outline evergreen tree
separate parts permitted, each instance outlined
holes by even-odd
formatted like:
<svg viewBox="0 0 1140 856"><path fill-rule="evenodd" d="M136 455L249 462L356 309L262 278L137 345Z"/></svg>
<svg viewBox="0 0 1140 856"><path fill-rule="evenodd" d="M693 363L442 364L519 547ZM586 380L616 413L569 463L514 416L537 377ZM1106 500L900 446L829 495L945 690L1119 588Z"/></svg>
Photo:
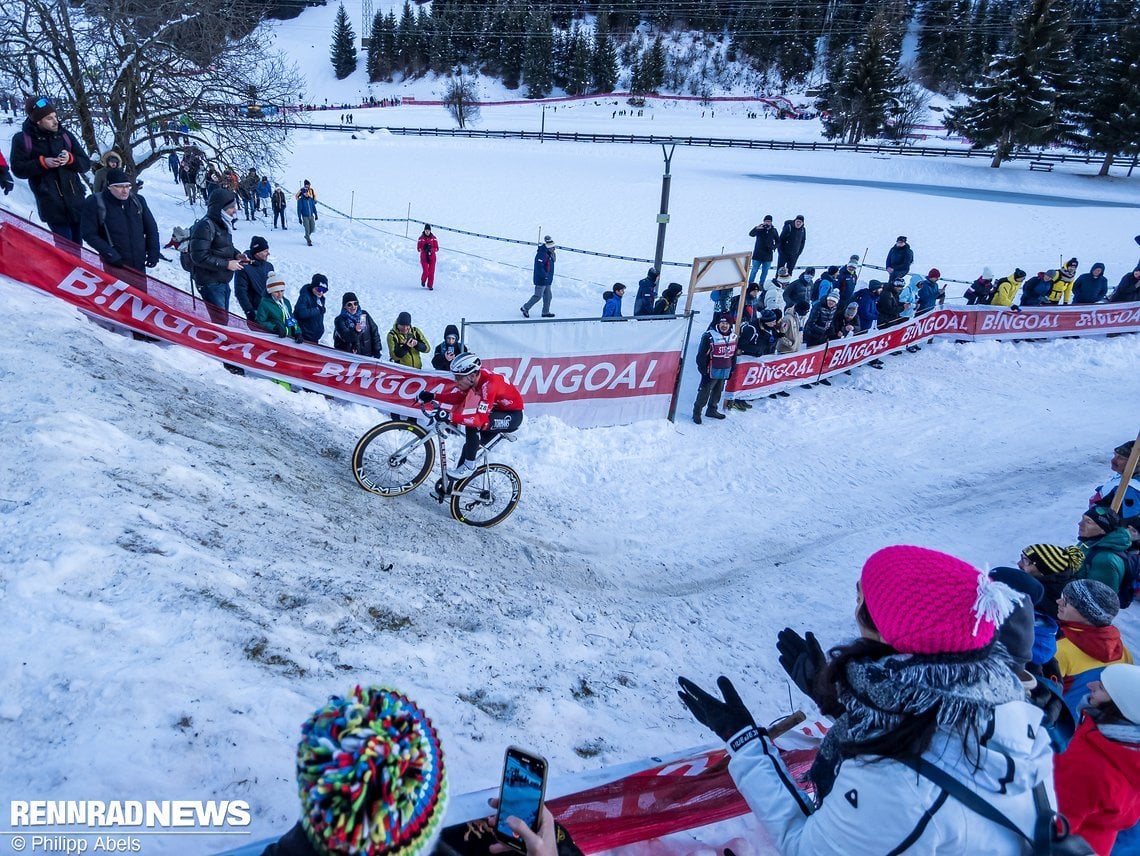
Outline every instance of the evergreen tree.
<svg viewBox="0 0 1140 856"><path fill-rule="evenodd" d="M664 47L659 36L644 54L642 61L642 83L644 92L656 92L661 88L665 80L666 68L666 57Z"/></svg>
<svg viewBox="0 0 1140 856"><path fill-rule="evenodd" d="M385 15L381 12L377 12L373 18L370 31L369 44L366 56L366 66L369 82L374 83L387 79L390 73L390 60L384 52L385 46Z"/></svg>
<svg viewBox="0 0 1140 856"><path fill-rule="evenodd" d="M1103 154L1099 175L1106 176L1116 155L1140 155L1140 23L1134 19L1112 37L1105 39L1098 54L1102 61L1091 66L1082 81L1081 105L1076 116L1080 128L1073 136L1074 143L1082 149Z"/></svg>
<svg viewBox="0 0 1140 856"><path fill-rule="evenodd" d="M523 77L527 85L527 98L545 98L550 93L552 86L552 55L553 32L549 7L541 9L536 6L531 8L527 18L527 34L523 65Z"/></svg>
<svg viewBox="0 0 1140 856"><path fill-rule="evenodd" d="M591 81L594 92L607 93L612 91L616 88L618 77L617 52L609 32L609 13L604 7L598 13L595 26L591 68Z"/></svg>
<svg viewBox="0 0 1140 856"><path fill-rule="evenodd" d="M1044 145L1058 140L1068 133L1067 114L1073 93L1072 58L1067 35L1067 15L1061 0L1033 0L1016 20L1009 50L995 57L984 80L967 88L968 103L950 110L946 126L969 138L976 147L996 146L991 166L999 167L1015 146Z"/></svg>
<svg viewBox="0 0 1140 856"><path fill-rule="evenodd" d="M569 40L570 34L555 30L552 35L551 48L551 78L553 86L565 89L567 85L568 75Z"/></svg>
<svg viewBox="0 0 1140 856"><path fill-rule="evenodd" d="M355 34L349 21L347 13L342 3L338 10L335 22L331 52L331 60L336 78L340 80L344 79L354 72L357 66L357 53L355 43Z"/></svg>
<svg viewBox="0 0 1140 856"><path fill-rule="evenodd" d="M629 90L632 95L637 95L646 91L643 75L643 69L641 59L635 59L630 65L630 81Z"/></svg>
<svg viewBox="0 0 1140 856"><path fill-rule="evenodd" d="M416 20L412 10L410 0L405 0L401 16L396 28L396 65L406 77L412 73L413 61L416 50L417 35L416 30Z"/></svg>
<svg viewBox="0 0 1140 856"><path fill-rule="evenodd" d="M879 14L870 24L864 36L847 64L841 80L826 87L819 106L829 114L824 124L825 133L829 138L842 137L849 144L858 143L862 138L880 135L887 124L895 94L902 85L903 80L898 70L898 52L892 45L890 26L885 14Z"/></svg>
<svg viewBox="0 0 1140 856"><path fill-rule="evenodd" d="M567 80L566 89L569 94L578 95L586 93L589 88L591 79L592 57L590 41L576 24L570 32L567 55Z"/></svg>
<svg viewBox="0 0 1140 856"><path fill-rule="evenodd" d="M519 87L522 78L526 43L527 12L523 0L508 0L502 15L498 51L501 57L500 71L505 86L509 89L515 89Z"/></svg>
<svg viewBox="0 0 1140 856"><path fill-rule="evenodd" d="M928 89L945 94L955 94L964 82L973 79L966 66L967 42L976 35L961 26L960 22L968 20L971 12L970 0L927 0L919 13L919 28L918 47L915 63L919 79Z"/></svg>
<svg viewBox="0 0 1140 856"><path fill-rule="evenodd" d="M384 18L384 24L382 32L382 53L385 72L384 79L391 80L397 57L397 44L396 37L397 23L394 11L390 9Z"/></svg>

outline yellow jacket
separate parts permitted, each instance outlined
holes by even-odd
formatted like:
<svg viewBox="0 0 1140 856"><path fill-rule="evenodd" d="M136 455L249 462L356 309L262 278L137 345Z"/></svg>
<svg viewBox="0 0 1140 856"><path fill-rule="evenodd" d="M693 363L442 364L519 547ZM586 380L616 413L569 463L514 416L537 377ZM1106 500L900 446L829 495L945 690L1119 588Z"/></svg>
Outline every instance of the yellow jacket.
<svg viewBox="0 0 1140 856"><path fill-rule="evenodd" d="M1011 306L1016 298L1022 286L1022 282L1015 279L1012 274L998 281L991 303L991 305L1002 306Z"/></svg>
<svg viewBox="0 0 1140 856"><path fill-rule="evenodd" d="M1049 303L1062 305L1067 304L1072 302L1072 291L1074 280L1074 274L1070 274L1066 275L1067 271L1064 269L1060 269L1054 272L1052 289L1045 301Z"/></svg>

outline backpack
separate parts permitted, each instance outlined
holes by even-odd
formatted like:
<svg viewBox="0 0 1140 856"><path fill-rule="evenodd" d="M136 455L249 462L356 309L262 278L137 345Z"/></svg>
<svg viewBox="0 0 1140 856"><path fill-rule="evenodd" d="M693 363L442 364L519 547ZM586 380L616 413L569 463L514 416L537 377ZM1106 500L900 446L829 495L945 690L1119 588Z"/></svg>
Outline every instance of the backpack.
<svg viewBox="0 0 1140 856"><path fill-rule="evenodd" d="M33 148L33 142L30 134L26 132L22 132L22 136L26 154L31 155ZM72 152L72 140L69 134L63 130L62 135L65 147L68 152Z"/></svg>
<svg viewBox="0 0 1140 856"><path fill-rule="evenodd" d="M1140 551L1131 550L1127 551L1112 550L1105 547L1094 546L1089 549L1088 555L1091 556L1097 550L1119 556L1122 560L1124 568L1122 579L1117 593L1121 610L1129 607L1133 602L1138 581L1140 581Z"/></svg>
<svg viewBox="0 0 1140 856"><path fill-rule="evenodd" d="M193 263L189 252L190 242L190 230L182 227L174 227L169 245L178 251L180 264L183 269L188 272L192 272L193 268Z"/></svg>

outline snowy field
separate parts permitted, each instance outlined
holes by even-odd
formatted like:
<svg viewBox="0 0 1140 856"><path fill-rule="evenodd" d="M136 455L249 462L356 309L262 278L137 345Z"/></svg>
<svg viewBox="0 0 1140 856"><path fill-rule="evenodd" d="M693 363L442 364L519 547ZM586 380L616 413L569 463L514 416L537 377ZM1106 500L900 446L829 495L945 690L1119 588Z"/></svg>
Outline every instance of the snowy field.
<svg viewBox="0 0 1140 856"><path fill-rule="evenodd" d="M292 759L301 721L327 696L360 683L392 683L420 702L440 728L456 793L493 786L506 744L517 743L548 757L555 776L672 751L711 739L674 698L674 677L731 675L762 721L802 703L775 660L775 633L785 625L814 630L827 645L853 636L854 583L865 556L887 543L915 543L952 552L980 565L1013 564L1027 543L1071 543L1091 489L1106 479L1111 448L1137 433L1140 338L933 346L756 408L717 424L650 422L610 429L573 430L554 419L530 419L516 444L496 451L523 475L519 510L496 530L460 527L424 491L387 501L357 488L347 465L354 440L383 414L231 375L210 359L108 332L59 302L1 280L9 332L0 339L0 388L3 392L0 499L5 545L0 574L0 740L0 798L248 799L255 839L286 831L298 814ZM1054 266L1061 257L1105 262L1112 285L1136 262L1136 182L958 161L677 149L666 259L750 249L747 232L765 213L807 216L806 264L841 263L855 251L879 265L897 233L909 235L919 271L935 265L952 279ZM534 242L548 232L561 246L651 256L662 166L659 148L312 134L296 135L287 171L272 177L291 189L309 177L323 203L358 217L405 217ZM354 290L385 331L404 308L435 344L448 321L514 317L529 292L533 248L453 235L441 228L436 292L421 291L413 225L352 222L324 208L310 249L294 219L286 233L239 221L237 241L264 234L292 298L316 270L330 276L330 325L344 290ZM619 279L634 287L645 266L586 256L559 251L553 310L561 317L600 314L602 289ZM164 233L195 218L168 174L153 168L143 189ZM155 838L145 853L208 854L234 842ZM2 204L26 216L33 200L21 181ZM1132 645L1140 645L1140 618L1121 622ZM688 270L667 267L662 280L688 282ZM172 283L186 278L174 264L162 268ZM534 121L534 107L521 107L514 121Z"/></svg>

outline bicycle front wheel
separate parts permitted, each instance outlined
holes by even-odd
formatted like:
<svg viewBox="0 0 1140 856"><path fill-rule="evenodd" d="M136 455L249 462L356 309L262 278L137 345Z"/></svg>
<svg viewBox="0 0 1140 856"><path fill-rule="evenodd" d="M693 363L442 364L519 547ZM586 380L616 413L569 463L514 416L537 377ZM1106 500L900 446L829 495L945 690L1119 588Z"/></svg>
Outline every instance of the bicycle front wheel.
<svg viewBox="0 0 1140 856"><path fill-rule="evenodd" d="M513 469L501 463L490 463L477 469L455 487L451 498L450 509L454 519L465 524L478 527L488 527L496 525L504 520L514 511L521 495L521 479Z"/></svg>
<svg viewBox="0 0 1140 856"><path fill-rule="evenodd" d="M402 495L418 487L427 477L435 461L435 448L426 429L414 423L399 421L392 421L375 426L362 436L354 449L352 459L353 472L357 482L364 489L382 496L391 497Z"/></svg>

